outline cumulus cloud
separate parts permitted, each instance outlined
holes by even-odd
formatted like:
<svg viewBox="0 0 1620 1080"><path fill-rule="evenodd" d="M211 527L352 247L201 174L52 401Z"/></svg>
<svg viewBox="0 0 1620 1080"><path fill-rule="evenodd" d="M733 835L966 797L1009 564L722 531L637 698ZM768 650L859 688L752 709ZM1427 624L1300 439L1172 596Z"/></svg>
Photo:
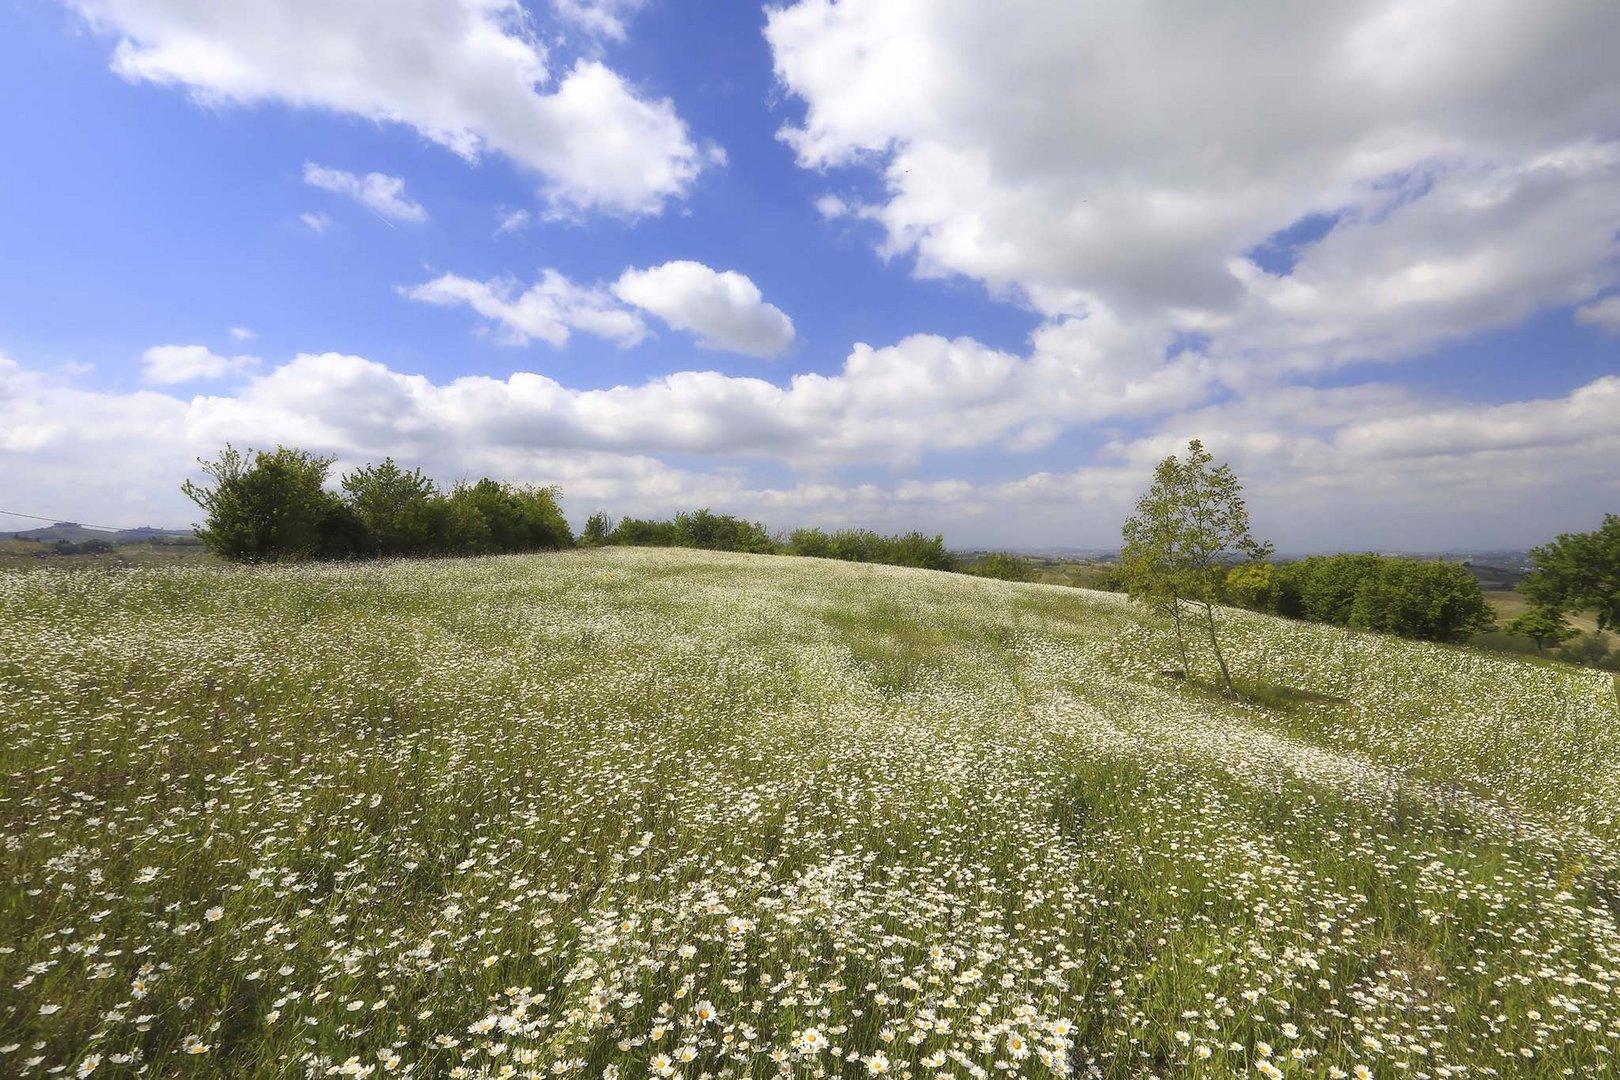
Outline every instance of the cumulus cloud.
<svg viewBox="0 0 1620 1080"><path fill-rule="evenodd" d="M363 176L310 162L304 165L303 177L306 183L317 188L353 199L386 219L397 221L419 222L425 220L427 215L423 207L404 196L404 180L374 171Z"/></svg>
<svg viewBox="0 0 1620 1080"><path fill-rule="evenodd" d="M674 328L696 334L704 347L772 358L785 353L795 338L792 321L775 306L765 302L758 288L742 273L715 271L697 262L677 261L644 270L629 268L611 287L578 285L553 268L544 270L539 281L526 289L510 277L479 281L452 274L401 291L406 298L446 306L466 305L490 321L503 344L524 345L536 337L558 347L566 343L572 330L593 333L626 347L639 343L646 335L646 326L634 308L652 313Z"/></svg>
<svg viewBox="0 0 1620 1080"><path fill-rule="evenodd" d="M781 132L805 168L848 166L875 169L885 193L865 216L878 223L885 252L912 254L919 275L963 274L1055 317L1108 308L1124 317L1213 334L1212 354L1329 352L1340 359L1418 351L1436 338L1503 324L1541 306L1578 303L1616 279L1620 182L1615 166L1620 77L1609 46L1620 34L1620 6L1368 0L1330 5L1264 3L1232 11L1165 0L1120 5L1021 0L991 6L969 0L804 0L769 12L766 31L781 84L804 104L803 118ZM1246 256L1311 221L1327 235L1294 243L1298 264L1261 270Z"/></svg>
<svg viewBox="0 0 1620 1080"><path fill-rule="evenodd" d="M1305 252L1287 274L1269 274L1248 260L1234 260L1233 269L1245 296L1230 312L1197 322L1231 352L1282 369L1312 368L1355 360L1400 358L1444 340L1517 323L1544 305L1576 305L1611 280L1617 256L1614 222L1620 210L1620 144L1585 143L1511 167L1450 170L1431 179L1422 198L1403 200L1378 216L1347 219Z"/></svg>
<svg viewBox="0 0 1620 1080"><path fill-rule="evenodd" d="M495 324L499 342L525 346L535 337L560 348L576 330L608 339L625 348L643 340L646 328L638 317L618 306L605 290L577 285L555 270L547 268L537 284L523 290L514 280L501 278L482 282L447 273L429 282L400 290L408 299L444 306L466 305Z"/></svg>
<svg viewBox="0 0 1620 1080"><path fill-rule="evenodd" d="M1620 334L1620 295L1612 295L1583 306L1576 310L1575 317L1578 323L1592 326L1611 334Z"/></svg>
<svg viewBox="0 0 1620 1080"><path fill-rule="evenodd" d="M469 160L494 151L542 175L547 193L560 207L636 214L653 212L688 187L705 162L670 100L643 97L601 61L583 59L556 76L519 0L237 0L225 5L184 0L66 0L99 29L118 38L111 67L126 79L187 87L198 100L215 106L275 101L405 125ZM596 12L603 27L621 26L626 5L575 1L569 11Z"/></svg>
<svg viewBox="0 0 1620 1080"><path fill-rule="evenodd" d="M331 226L331 219L323 213L310 211L300 214L300 220L305 226L318 235L322 234Z"/></svg>
<svg viewBox="0 0 1620 1080"><path fill-rule="evenodd" d="M206 379L215 379L249 370L259 364L259 358L251 356L228 357L216 354L203 345L162 345L149 348L142 355L142 379L149 384L166 385Z"/></svg>
<svg viewBox="0 0 1620 1080"><path fill-rule="evenodd" d="M766 358L781 357L792 345L795 331L791 319L777 307L766 302L752 279L734 271L716 271L696 261L680 260L645 269L626 269L612 289L621 300L654 314L675 329L693 332L704 347Z"/></svg>

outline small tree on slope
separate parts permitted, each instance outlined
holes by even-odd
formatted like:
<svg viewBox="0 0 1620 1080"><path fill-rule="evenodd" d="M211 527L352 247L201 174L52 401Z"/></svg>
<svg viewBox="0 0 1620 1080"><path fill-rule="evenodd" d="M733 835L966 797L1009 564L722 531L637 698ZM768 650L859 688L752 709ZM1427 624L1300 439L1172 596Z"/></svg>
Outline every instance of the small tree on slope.
<svg viewBox="0 0 1620 1080"><path fill-rule="evenodd" d="M1132 599L1171 618L1184 667L1189 669L1186 637L1188 608L1207 634L1226 692L1232 692L1231 675L1218 639L1216 612L1229 557L1239 553L1255 561L1266 557L1272 548L1253 539L1239 481L1228 465L1213 466L1210 454L1197 439L1190 441L1184 462L1172 454L1158 465L1151 489L1138 500L1134 514L1124 522L1121 567L1127 593Z"/></svg>

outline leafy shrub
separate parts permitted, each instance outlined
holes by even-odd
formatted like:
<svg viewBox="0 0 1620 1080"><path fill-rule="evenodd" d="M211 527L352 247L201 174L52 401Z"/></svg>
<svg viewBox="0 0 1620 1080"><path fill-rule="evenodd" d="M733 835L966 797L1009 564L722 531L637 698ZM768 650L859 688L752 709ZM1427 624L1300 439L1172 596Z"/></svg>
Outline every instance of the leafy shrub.
<svg viewBox="0 0 1620 1080"><path fill-rule="evenodd" d="M1482 595L1476 578L1461 564L1400 558L1381 559L1374 573L1363 578L1357 588L1350 613L1350 627L1380 631L1420 640L1458 643L1494 627L1494 615Z"/></svg>
<svg viewBox="0 0 1620 1080"><path fill-rule="evenodd" d="M212 488L186 481L181 490L204 510L207 520L196 534L211 551L229 560L249 562L300 560L317 557L331 542L322 529L341 527L335 512L339 500L324 487L333 459L281 446L273 452L242 453L227 444L217 461L202 461L203 472L214 480Z"/></svg>
<svg viewBox="0 0 1620 1080"><path fill-rule="evenodd" d="M1610 655L1610 637L1601 631L1579 634L1561 647L1556 654L1560 659L1576 664L1595 667L1604 666Z"/></svg>
<svg viewBox="0 0 1620 1080"><path fill-rule="evenodd" d="M1234 566L1225 576L1224 591L1229 602L1251 610L1268 613L1276 613L1282 592L1281 579L1276 567L1268 562L1255 561Z"/></svg>
<svg viewBox="0 0 1620 1080"><path fill-rule="evenodd" d="M1310 557L1278 567L1270 598L1275 612L1312 621L1391 633L1407 638L1459 643L1494 627L1494 618L1474 576L1460 564L1361 553ZM1232 593L1235 570L1228 577L1228 593Z"/></svg>
<svg viewBox="0 0 1620 1080"><path fill-rule="evenodd" d="M963 572L970 575L1017 582L1032 582L1038 579L1035 566L1028 560L1012 554L1003 552L992 552L962 568Z"/></svg>

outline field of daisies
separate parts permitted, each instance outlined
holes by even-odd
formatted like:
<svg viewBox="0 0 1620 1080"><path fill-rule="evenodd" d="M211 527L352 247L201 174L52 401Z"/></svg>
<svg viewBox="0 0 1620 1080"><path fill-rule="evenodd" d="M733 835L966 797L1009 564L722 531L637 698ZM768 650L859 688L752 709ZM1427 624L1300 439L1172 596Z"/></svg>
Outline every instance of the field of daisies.
<svg viewBox="0 0 1620 1080"><path fill-rule="evenodd" d="M1620 1043L1620 703L1609 675L1234 613L1227 623L1240 697L1165 676L1175 651L1165 631L1112 595L877 566L666 550L614 549L468 561L0 574L0 1075L555 1077L1444 1077L1606 1075Z"/></svg>

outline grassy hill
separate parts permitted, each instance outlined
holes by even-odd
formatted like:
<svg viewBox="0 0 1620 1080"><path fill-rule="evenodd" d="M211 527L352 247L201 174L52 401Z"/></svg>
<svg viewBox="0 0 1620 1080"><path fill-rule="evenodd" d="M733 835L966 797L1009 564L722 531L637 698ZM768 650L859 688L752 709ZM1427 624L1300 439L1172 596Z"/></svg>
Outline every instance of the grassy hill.
<svg viewBox="0 0 1620 1080"><path fill-rule="evenodd" d="M1610 675L1232 612L1230 653L1246 688L1238 700L1162 676L1173 654L1165 634L1112 594L874 566L674 550L610 549L482 560L280 568L181 567L125 573L0 572L0 808L7 871L0 894L0 1073L149 1066L153 1075L603 1076L946 1075L1582 1076L1603 1073L1620 1039L1620 715Z"/></svg>

